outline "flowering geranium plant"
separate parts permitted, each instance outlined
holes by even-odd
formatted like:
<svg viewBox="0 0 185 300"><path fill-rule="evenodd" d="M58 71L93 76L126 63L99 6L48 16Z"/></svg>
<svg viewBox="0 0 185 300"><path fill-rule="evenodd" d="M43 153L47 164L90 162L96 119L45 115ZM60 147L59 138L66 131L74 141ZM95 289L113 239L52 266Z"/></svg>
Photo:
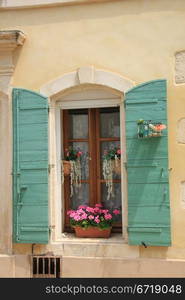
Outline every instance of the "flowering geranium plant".
<svg viewBox="0 0 185 300"><path fill-rule="evenodd" d="M100 229L107 229L111 227L114 221L114 216L120 214L120 210L118 209L114 209L112 213L107 209L103 209L102 205L100 204L96 204L95 207L92 207L84 205L80 205L77 210L69 210L67 213L70 219L70 223L72 227L79 226L85 229L89 227L90 226L97 227Z"/></svg>
<svg viewBox="0 0 185 300"><path fill-rule="evenodd" d="M66 148L65 151L65 160L70 161L70 160L75 161L78 159L80 159L83 153L82 151L75 149L72 147L68 147L70 148Z"/></svg>
<svg viewBox="0 0 185 300"><path fill-rule="evenodd" d="M113 148L112 148L108 150L104 150L104 152L103 159L110 160L120 159L121 157L121 152L120 147L115 147Z"/></svg>

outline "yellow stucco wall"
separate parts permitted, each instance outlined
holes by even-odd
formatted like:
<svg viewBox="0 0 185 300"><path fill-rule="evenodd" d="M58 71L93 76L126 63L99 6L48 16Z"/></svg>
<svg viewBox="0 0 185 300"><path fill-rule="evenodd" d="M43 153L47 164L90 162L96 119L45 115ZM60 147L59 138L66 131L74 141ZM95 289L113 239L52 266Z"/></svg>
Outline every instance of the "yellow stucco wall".
<svg viewBox="0 0 185 300"><path fill-rule="evenodd" d="M185 259L185 210L181 207L180 194L180 182L185 180L185 167L184 163L185 153L185 145L178 145L176 138L177 121L185 115L185 84L175 85L174 80L174 55L176 51L185 49L184 31L185 27L185 0L124 0L114 2L77 5L65 7L58 7L0 11L0 30L17 29L23 31L27 37L23 47L16 49L14 54L15 70L13 78L13 86L26 88L38 91L42 85L64 74L86 65L93 65L97 68L115 72L132 80L137 84L159 78L166 78L168 82L169 153L169 165L172 169L170 176L171 217L172 229L172 247L167 248L161 247L140 248L140 257L174 258Z"/></svg>

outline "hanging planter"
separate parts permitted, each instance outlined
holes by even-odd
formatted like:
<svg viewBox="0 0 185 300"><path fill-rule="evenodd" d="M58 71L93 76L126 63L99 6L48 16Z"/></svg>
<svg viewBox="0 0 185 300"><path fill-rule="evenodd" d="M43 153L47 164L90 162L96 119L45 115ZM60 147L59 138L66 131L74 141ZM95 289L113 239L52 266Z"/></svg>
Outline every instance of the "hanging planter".
<svg viewBox="0 0 185 300"><path fill-rule="evenodd" d="M70 175L71 171L71 166L70 161L64 160L62 161L63 167L63 172L64 176L66 176Z"/></svg>
<svg viewBox="0 0 185 300"><path fill-rule="evenodd" d="M117 160L111 160L111 161L113 165L113 172L118 175L122 174L121 173L121 160L119 159L115 159Z"/></svg>
<svg viewBox="0 0 185 300"><path fill-rule="evenodd" d="M165 128L166 130L166 125L161 123L162 122L153 122L150 120L146 121L146 120L141 119L137 121L138 128L137 133L139 139L149 138L160 137L162 136L162 132Z"/></svg>
<svg viewBox="0 0 185 300"><path fill-rule="evenodd" d="M109 150L105 150L104 152L103 161L103 177L106 183L107 191L107 200L108 200L112 197L114 197L113 181L113 177L114 173L116 174L120 174L121 172L121 152L120 147L116 147Z"/></svg>
<svg viewBox="0 0 185 300"><path fill-rule="evenodd" d="M64 176L70 176L70 197L72 197L74 193L74 186L78 188L82 187L81 186L81 181L82 177L81 170L81 157L83 153L79 150L74 149L71 147L68 148L70 149L66 149L65 152L65 158L66 159L62 160L62 183L64 183Z"/></svg>

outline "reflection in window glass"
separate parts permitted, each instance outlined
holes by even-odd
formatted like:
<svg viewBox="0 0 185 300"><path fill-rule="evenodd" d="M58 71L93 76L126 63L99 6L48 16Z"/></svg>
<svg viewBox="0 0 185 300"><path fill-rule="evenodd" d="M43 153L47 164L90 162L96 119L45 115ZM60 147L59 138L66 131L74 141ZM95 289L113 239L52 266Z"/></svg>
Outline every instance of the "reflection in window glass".
<svg viewBox="0 0 185 300"><path fill-rule="evenodd" d="M100 137L104 137L108 138L115 137L120 137L120 121L119 112L119 108L102 108L104 109L100 109Z"/></svg>
<svg viewBox="0 0 185 300"><path fill-rule="evenodd" d="M82 183L80 188L78 188L74 186L73 189L74 193L72 197L71 198L71 207L72 209L76 209L81 205L89 205L89 185L86 183Z"/></svg>
<svg viewBox="0 0 185 300"><path fill-rule="evenodd" d="M122 210L121 209L121 183L113 183L113 188L114 194L108 201L107 198L107 188L105 183L102 183L101 186L101 191L102 189L101 195L102 193L102 205L106 208L112 210L116 209L114 208ZM121 215L116 215L114 219L118 222L121 222Z"/></svg>
<svg viewBox="0 0 185 300"><path fill-rule="evenodd" d="M69 138L72 139L78 139L82 138L84 139L88 138L88 111L84 109L82 110L76 109L78 110L70 110L69 113L69 129L70 127L69 134Z"/></svg>

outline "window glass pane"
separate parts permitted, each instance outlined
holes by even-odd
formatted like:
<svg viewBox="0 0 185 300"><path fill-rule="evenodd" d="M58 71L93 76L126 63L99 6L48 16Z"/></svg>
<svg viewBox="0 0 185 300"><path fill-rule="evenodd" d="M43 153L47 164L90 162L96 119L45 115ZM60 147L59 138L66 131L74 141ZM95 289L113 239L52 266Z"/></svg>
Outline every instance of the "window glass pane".
<svg viewBox="0 0 185 300"><path fill-rule="evenodd" d="M82 152L81 161L82 178L82 179L86 179L86 181L89 177L89 158L88 147L88 143L86 142L74 142L70 143L70 147L71 146L74 148L72 149L78 150Z"/></svg>
<svg viewBox="0 0 185 300"><path fill-rule="evenodd" d="M111 213L114 209L118 209L121 210L121 183L113 183L113 191L114 195L108 199L107 198L107 188L105 183L102 183L101 185L101 189L102 203L103 207L104 207L111 210ZM114 216L115 221L117 222L121 222L121 214L119 215Z"/></svg>
<svg viewBox="0 0 185 300"><path fill-rule="evenodd" d="M119 108L102 108L104 109L100 109L100 136L101 138L112 137L119 137L120 135L120 123Z"/></svg>
<svg viewBox="0 0 185 300"><path fill-rule="evenodd" d="M80 110L76 109L78 110L69 110L69 138L72 139L88 138L88 111L86 110Z"/></svg>
<svg viewBox="0 0 185 300"><path fill-rule="evenodd" d="M101 179L105 179L103 177L103 159L104 151L108 151L114 148L115 147L120 147L120 141L108 141L106 142L101 142L101 149L100 153L101 157ZM121 179L121 174L113 172L113 179Z"/></svg>
<svg viewBox="0 0 185 300"><path fill-rule="evenodd" d="M81 187L77 188L78 187L73 186L73 191L74 193L72 197L71 198L71 209L77 209L79 205L89 205L89 184L85 183L83 183L82 182Z"/></svg>

